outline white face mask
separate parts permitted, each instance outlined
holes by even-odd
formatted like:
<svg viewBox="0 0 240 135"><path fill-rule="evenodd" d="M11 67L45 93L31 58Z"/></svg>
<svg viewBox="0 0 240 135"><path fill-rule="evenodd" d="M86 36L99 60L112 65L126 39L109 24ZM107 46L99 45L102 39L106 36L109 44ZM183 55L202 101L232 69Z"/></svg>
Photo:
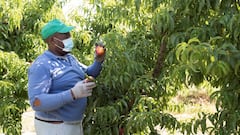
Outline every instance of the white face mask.
<svg viewBox="0 0 240 135"><path fill-rule="evenodd" d="M64 44L64 48L63 48L56 44L55 45L59 48L66 52L71 52L73 47L74 47L73 41L72 38L66 38L68 39L61 40L57 38L54 39L56 39Z"/></svg>

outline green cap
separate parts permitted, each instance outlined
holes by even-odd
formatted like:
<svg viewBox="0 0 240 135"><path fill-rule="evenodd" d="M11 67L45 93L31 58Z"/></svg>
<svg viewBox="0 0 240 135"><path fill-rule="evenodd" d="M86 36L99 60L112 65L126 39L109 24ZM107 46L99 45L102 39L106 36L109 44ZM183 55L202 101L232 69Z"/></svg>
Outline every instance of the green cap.
<svg viewBox="0 0 240 135"><path fill-rule="evenodd" d="M75 26L68 26L64 24L64 23L57 19L53 19L53 20L49 22L42 28L41 33L42 39L46 40L44 39L46 39L50 36L56 33L66 33L71 31L74 27Z"/></svg>

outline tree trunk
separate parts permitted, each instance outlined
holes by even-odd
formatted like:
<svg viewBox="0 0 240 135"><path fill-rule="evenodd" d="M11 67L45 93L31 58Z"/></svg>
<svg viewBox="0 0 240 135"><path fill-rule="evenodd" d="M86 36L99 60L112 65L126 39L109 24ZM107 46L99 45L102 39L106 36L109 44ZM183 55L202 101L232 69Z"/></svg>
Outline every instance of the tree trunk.
<svg viewBox="0 0 240 135"><path fill-rule="evenodd" d="M152 76L155 78L157 78L159 76L164 65L164 63L166 52L166 41L167 40L163 39L160 45L159 52L156 64L154 69L153 72Z"/></svg>

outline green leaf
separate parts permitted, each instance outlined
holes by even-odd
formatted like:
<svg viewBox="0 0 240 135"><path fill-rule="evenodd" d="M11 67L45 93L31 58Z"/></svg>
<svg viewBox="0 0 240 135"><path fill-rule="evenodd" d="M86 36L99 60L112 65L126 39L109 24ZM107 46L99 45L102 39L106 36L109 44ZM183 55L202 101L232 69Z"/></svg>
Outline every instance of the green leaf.
<svg viewBox="0 0 240 135"><path fill-rule="evenodd" d="M182 61L181 60L180 58L184 50L187 48L188 44L183 42L183 43L178 44L176 51L176 57L178 61Z"/></svg>
<svg viewBox="0 0 240 135"><path fill-rule="evenodd" d="M234 72L236 76L240 77L240 61L238 61L235 66L234 68Z"/></svg>

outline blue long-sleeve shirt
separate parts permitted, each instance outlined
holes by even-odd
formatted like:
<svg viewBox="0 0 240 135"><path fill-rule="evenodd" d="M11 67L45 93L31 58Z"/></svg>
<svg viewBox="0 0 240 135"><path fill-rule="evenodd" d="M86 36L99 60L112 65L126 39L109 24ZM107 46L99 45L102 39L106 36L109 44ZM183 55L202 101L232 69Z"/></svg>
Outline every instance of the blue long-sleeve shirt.
<svg viewBox="0 0 240 135"><path fill-rule="evenodd" d="M30 102L31 107L35 110L35 116L42 119L47 120L59 121L72 122L76 122L81 121L87 104L87 98L82 98L74 100L71 93L71 89L77 82L85 79L85 74L95 77L97 77L102 69L101 62L94 61L94 63L88 67L78 62L76 58L73 55L69 54L63 57L60 57L55 55L49 51L46 51L36 59L28 70L28 95ZM35 100L40 100L40 105L34 105Z"/></svg>

